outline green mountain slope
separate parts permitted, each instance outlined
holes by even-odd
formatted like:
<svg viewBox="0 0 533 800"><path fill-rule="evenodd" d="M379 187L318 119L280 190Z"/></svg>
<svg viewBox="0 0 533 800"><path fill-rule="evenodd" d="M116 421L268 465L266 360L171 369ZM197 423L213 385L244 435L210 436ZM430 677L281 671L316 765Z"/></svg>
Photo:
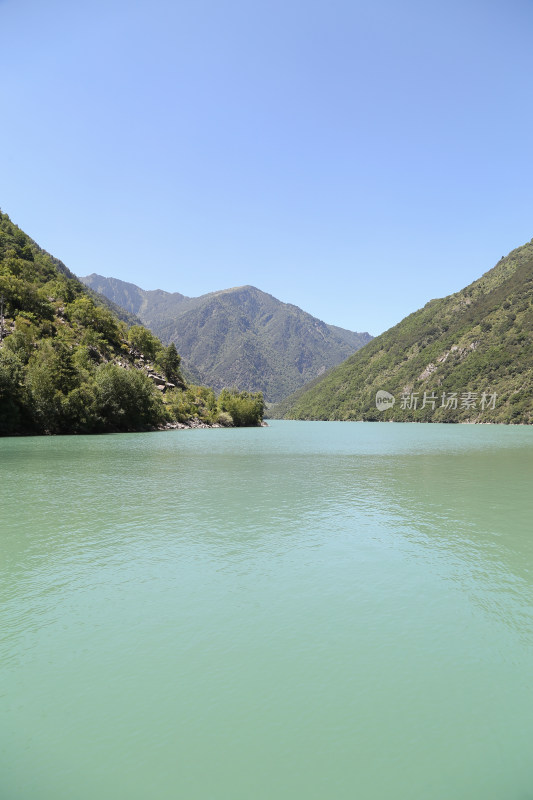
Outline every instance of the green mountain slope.
<svg viewBox="0 0 533 800"><path fill-rule="evenodd" d="M87 285L136 315L164 342L174 342L182 355L184 367L195 369L200 377L217 391L225 386L237 385L250 391L262 391L268 401L275 402L342 361L370 340L370 334L353 332L324 323L293 305L284 303L252 286L237 287L193 298L161 291L145 291L134 285L94 274L80 279Z"/></svg>
<svg viewBox="0 0 533 800"><path fill-rule="evenodd" d="M180 371L180 359L174 345L165 346L144 327L136 323L138 318L120 309L120 320L114 312L115 305L83 285L60 261L51 257L0 211L0 435L28 433L65 433L143 430L171 424L257 424L262 420L263 397L244 393L225 393L217 400L211 388L186 385Z"/></svg>
<svg viewBox="0 0 533 800"><path fill-rule="evenodd" d="M297 419L502 422L529 423L533 422L533 240L512 252L478 280L455 294L432 301L371 342L320 380L294 394L270 411L271 416ZM394 406L377 410L376 399L377 390L384 390L394 397Z"/></svg>

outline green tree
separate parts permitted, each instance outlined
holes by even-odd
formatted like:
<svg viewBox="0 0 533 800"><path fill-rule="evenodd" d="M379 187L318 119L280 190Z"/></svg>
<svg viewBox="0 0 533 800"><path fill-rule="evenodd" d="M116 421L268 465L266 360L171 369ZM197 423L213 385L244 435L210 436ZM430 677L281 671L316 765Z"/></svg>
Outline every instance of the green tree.
<svg viewBox="0 0 533 800"><path fill-rule="evenodd" d="M34 344L37 334L37 329L31 320L24 316L20 315L15 319L15 329L13 333L7 337L4 343L4 349L5 349L17 354L23 363L27 363L34 349Z"/></svg>
<svg viewBox="0 0 533 800"><path fill-rule="evenodd" d="M60 432L63 419L63 400L65 395L75 387L78 381L77 373L72 361L72 355L66 346L60 342L45 339L40 342L38 347L28 362L26 382L31 398L31 408L35 422L39 429L51 433Z"/></svg>
<svg viewBox="0 0 533 800"><path fill-rule="evenodd" d="M137 325L131 327L128 332L128 339L133 349L141 353L150 360L154 360L159 354L162 349L161 342L144 326Z"/></svg>
<svg viewBox="0 0 533 800"><path fill-rule="evenodd" d="M27 280L20 279L15 276L9 268L9 262L7 262L8 273L0 276L0 292L5 298L7 306L6 311L14 317L20 311L27 311L35 313L40 318L52 320L54 316L54 309L46 299L42 297L39 288Z"/></svg>
<svg viewBox="0 0 533 800"><path fill-rule="evenodd" d="M115 344L119 344L121 336L121 332L118 322L108 310L97 306L94 303L89 297L83 295L78 297L72 302L68 304L67 309L69 318L83 327L94 331L99 334L111 343Z"/></svg>
<svg viewBox="0 0 533 800"><path fill-rule="evenodd" d="M233 423L236 427L245 426L254 426L258 425L262 422L264 413L264 401L262 392L254 393L250 393L245 391L240 392L236 389L223 389L220 394L218 400L218 411L227 413L231 416Z"/></svg>
<svg viewBox="0 0 533 800"><path fill-rule="evenodd" d="M155 426L164 421L165 415L162 399L149 378L139 370L133 369L125 369L112 364L104 364L97 369L95 376L99 414L105 421L106 427L121 431L136 430Z"/></svg>
<svg viewBox="0 0 533 800"><path fill-rule="evenodd" d="M73 433L89 433L106 429L106 421L101 417L99 406L99 397L95 381L88 380L70 391L67 395L62 397L61 401L63 422L66 430Z"/></svg>
<svg viewBox="0 0 533 800"><path fill-rule="evenodd" d="M21 408L23 404L23 389L22 384L24 377L24 366L17 354L3 347L0 351L0 434L4 435L19 431L21 420Z"/></svg>
<svg viewBox="0 0 533 800"><path fill-rule="evenodd" d="M182 383L183 381L180 371L181 358L177 351L175 344L171 343L168 347L163 348L157 355L157 366L161 369L167 380L175 384Z"/></svg>

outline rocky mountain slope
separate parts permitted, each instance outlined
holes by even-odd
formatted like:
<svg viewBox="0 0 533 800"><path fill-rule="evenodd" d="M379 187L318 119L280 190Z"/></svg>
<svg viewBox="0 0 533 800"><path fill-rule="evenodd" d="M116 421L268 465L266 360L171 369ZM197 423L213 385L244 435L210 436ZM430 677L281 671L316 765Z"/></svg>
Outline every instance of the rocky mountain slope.
<svg viewBox="0 0 533 800"><path fill-rule="evenodd" d="M267 401L278 401L306 383L339 363L371 340L369 333L357 333L324 323L296 306L282 302L252 286L243 286L215 292L195 298L160 290L146 291L133 284L93 274L80 279L88 286L137 316L165 343L175 343L183 359L184 368L218 391L225 386L237 385L244 389L263 392Z"/></svg>

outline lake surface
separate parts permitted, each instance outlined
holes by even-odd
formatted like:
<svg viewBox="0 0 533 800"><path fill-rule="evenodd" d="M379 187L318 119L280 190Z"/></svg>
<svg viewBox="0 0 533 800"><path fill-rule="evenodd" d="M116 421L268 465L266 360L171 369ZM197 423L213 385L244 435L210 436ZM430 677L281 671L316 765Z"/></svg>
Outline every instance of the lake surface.
<svg viewBox="0 0 533 800"><path fill-rule="evenodd" d="M9 800L103 800L179 798L186 800L492 800L533 799L533 429L525 427L367 423L272 422L267 429L177 431L109 436L0 439L0 799Z"/></svg>

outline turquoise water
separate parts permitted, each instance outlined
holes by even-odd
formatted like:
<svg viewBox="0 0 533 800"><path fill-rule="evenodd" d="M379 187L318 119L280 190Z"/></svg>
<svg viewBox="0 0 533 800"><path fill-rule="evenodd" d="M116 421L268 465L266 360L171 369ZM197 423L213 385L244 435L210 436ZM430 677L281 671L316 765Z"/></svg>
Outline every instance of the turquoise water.
<svg viewBox="0 0 533 800"><path fill-rule="evenodd" d="M411 800L526 800L533 797L533 502L533 429L525 427L283 422L273 421L268 429L176 431L112 436L0 439L0 800L183 798L201 800L349 798Z"/></svg>

